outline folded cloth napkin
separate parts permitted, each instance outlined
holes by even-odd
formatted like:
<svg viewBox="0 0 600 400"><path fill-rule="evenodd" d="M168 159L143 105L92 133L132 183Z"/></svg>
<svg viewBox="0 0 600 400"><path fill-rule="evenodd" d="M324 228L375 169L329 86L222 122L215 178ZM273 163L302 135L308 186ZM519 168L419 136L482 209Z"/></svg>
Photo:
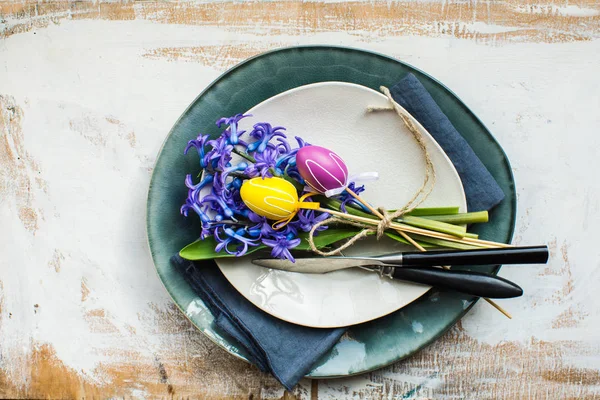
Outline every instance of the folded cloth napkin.
<svg viewBox="0 0 600 400"><path fill-rule="evenodd" d="M443 149L454 165L461 179L467 200L468 211L481 211L491 209L503 200L504 196L503 191L466 141L455 128L422 84L413 74L409 74L390 89L391 96L424 126Z"/></svg>
<svg viewBox="0 0 600 400"><path fill-rule="evenodd" d="M347 328L329 329L310 328L289 323L278 319L262 311L240 295L235 288L231 285L212 261L200 262L190 262L176 255L170 260L180 271L214 316L217 327L237 341L241 348L245 349L250 360L262 370L270 372L289 390L311 369L312 365L336 343ZM454 127L415 76L409 75L391 89L392 96L416 118L432 135L449 156L456 167L462 180L470 211L489 209L501 201L504 195L498 185L466 142Z"/></svg>
<svg viewBox="0 0 600 400"><path fill-rule="evenodd" d="M245 299L228 281L213 261L201 262L191 262L176 255L171 258L172 264L180 271L214 316L216 325L233 338L248 352L250 360L263 371L271 372L289 391L311 369L312 365L338 341L347 328L329 329L321 329L305 327L280 320L264 312Z"/></svg>

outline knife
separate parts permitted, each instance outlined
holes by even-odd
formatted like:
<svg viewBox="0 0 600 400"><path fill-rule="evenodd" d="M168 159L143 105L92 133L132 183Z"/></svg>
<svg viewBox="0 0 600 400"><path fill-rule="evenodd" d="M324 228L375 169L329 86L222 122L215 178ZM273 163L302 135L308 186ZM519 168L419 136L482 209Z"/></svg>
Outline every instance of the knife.
<svg viewBox="0 0 600 400"><path fill-rule="evenodd" d="M371 257L325 257L299 258L293 263L287 260L277 259L256 259L252 261L255 265L276 269L282 269L293 272L314 273L325 273L347 268L376 265L382 266L421 267L440 265L485 265L508 264L523 264L546 263L549 255L548 246L534 246L532 247L517 247L486 249L462 250L445 250L422 252L409 252L395 253Z"/></svg>
<svg viewBox="0 0 600 400"><path fill-rule="evenodd" d="M449 271L429 267L433 265L505 264L546 263L548 258L548 246L536 246L534 247L515 247L511 248L456 251L406 252L373 257L332 257L298 258L295 263L286 260L274 259L254 259L253 263L264 267L294 272L321 274L343 269L358 267L372 271L379 272L381 276L420 283L447 289L458 291L480 297L499 298L517 297L522 295L522 289L517 285L507 280L490 274L468 271Z"/></svg>

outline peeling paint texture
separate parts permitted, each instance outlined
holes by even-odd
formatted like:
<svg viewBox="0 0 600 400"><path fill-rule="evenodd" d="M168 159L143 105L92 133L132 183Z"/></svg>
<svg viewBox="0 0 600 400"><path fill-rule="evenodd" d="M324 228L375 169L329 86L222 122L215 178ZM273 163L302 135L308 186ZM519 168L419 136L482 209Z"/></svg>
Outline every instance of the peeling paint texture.
<svg viewBox="0 0 600 400"><path fill-rule="evenodd" d="M0 0L0 398L69 398L328 399L493 399L600 398L600 252L597 223L600 219L600 184L598 179L600 139L600 4L597 0L565 1L367 1L177 2ZM145 224L146 193L154 160L168 130L198 93L226 69L247 58L275 47L323 43L363 48L394 56L431 74L455 91L490 129L510 157L517 184L518 212L514 244L548 243L552 254L547 266L503 267L501 275L524 286L525 296L500 302L514 317L511 321L480 301L463 320L432 345L402 362L358 377L317 381L304 380L289 394L272 377L229 355L198 332L174 305L156 275L146 243ZM425 329L418 321L412 325L416 335Z"/></svg>

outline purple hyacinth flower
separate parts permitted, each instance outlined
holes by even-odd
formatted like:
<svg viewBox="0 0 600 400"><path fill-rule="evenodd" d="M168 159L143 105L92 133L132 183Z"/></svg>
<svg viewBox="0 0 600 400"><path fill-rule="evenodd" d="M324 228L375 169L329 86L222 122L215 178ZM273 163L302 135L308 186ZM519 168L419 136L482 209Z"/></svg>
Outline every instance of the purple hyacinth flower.
<svg viewBox="0 0 600 400"><path fill-rule="evenodd" d="M206 144L211 146L212 148L206 155L207 160L207 164L212 166L214 168L218 168L222 170L226 168L228 163L231 159L231 151L233 150L233 146L229 143L225 137L222 136L214 140L207 141Z"/></svg>
<svg viewBox="0 0 600 400"><path fill-rule="evenodd" d="M229 227L218 226L214 232L214 238L218 243L214 250L217 252L224 250L229 254L237 256L243 256L248 250L249 246L258 246L257 239L255 238L248 238L242 235L247 232L244 228L240 228L236 231ZM238 246L235 251L230 250L228 246L232 244ZM220 231L225 234L225 237L221 237Z"/></svg>
<svg viewBox="0 0 600 400"><path fill-rule="evenodd" d="M299 149L293 149L281 154L280 155L276 162L276 167L281 168L279 169L284 169L288 166L295 166L295 158L296 154Z"/></svg>
<svg viewBox="0 0 600 400"><path fill-rule="evenodd" d="M305 185L305 181L300 174L296 166L288 165L285 169L285 174L297 181L302 185Z"/></svg>
<svg viewBox="0 0 600 400"><path fill-rule="evenodd" d="M253 178L259 176L260 174L259 170L256 168L255 164L252 163L248 165L248 167L242 172L250 178Z"/></svg>
<svg viewBox="0 0 600 400"><path fill-rule="evenodd" d="M231 153L223 153L219 159L216 166L220 171L224 171L225 170L231 166L230 162L232 159Z"/></svg>
<svg viewBox="0 0 600 400"><path fill-rule="evenodd" d="M212 228L208 225L202 224L201 229L200 239L204 239L213 235Z"/></svg>
<svg viewBox="0 0 600 400"><path fill-rule="evenodd" d="M225 217L229 218L233 217L234 213L228 205L223 197L218 196L213 194L203 196L202 203L208 202L212 203L212 209L217 211L221 211Z"/></svg>
<svg viewBox="0 0 600 400"><path fill-rule="evenodd" d="M301 137L295 136L295 138L298 144L298 147L299 149L307 146L310 146L311 144L307 142L303 139Z"/></svg>
<svg viewBox="0 0 600 400"><path fill-rule="evenodd" d="M205 147L208 141L209 135L202 135L200 134L196 140L190 140L187 145L184 151L184 155L187 155L188 151L192 148L196 148L197 151L200 158L200 164L205 169L208 164L207 159L206 161Z"/></svg>
<svg viewBox="0 0 600 400"><path fill-rule="evenodd" d="M227 187L227 186L226 182L229 175L233 172L244 171L247 167L248 169L248 164L245 162L241 162L235 165L230 165L220 172L219 176L219 180L222 187Z"/></svg>
<svg viewBox="0 0 600 400"><path fill-rule="evenodd" d="M250 229L259 229L261 237L264 236L268 236L275 233L266 217L261 216L251 211L248 214L248 219L252 222L256 224Z"/></svg>
<svg viewBox="0 0 600 400"><path fill-rule="evenodd" d="M268 145L269 140L276 137L286 138L286 135L281 132L286 129L282 127L277 127L273 128L269 123L258 123L254 125L253 129L250 133L250 136L256 139L256 142L248 144L247 151L252 152L256 151L256 152L260 153L264 152Z"/></svg>
<svg viewBox="0 0 600 400"><path fill-rule="evenodd" d="M291 148L287 140L281 137L277 137L277 141L275 144L271 143L268 144L268 147L274 148L278 153L283 155L288 154L291 150Z"/></svg>
<svg viewBox="0 0 600 400"><path fill-rule="evenodd" d="M273 240L267 239L263 239L262 243L272 248L271 255L275 258L287 259L295 263L295 260L289 250L294 248L298 246L301 242L301 238L295 238L291 235L287 235L279 234Z"/></svg>
<svg viewBox="0 0 600 400"><path fill-rule="evenodd" d="M223 183L221 179L219 179L221 178L214 180L212 188L212 194L213 194L218 197L224 197L228 195L227 190L227 186ZM218 173L214 174L218 177L219 175Z"/></svg>
<svg viewBox="0 0 600 400"><path fill-rule="evenodd" d="M275 167L277 162L277 158L278 154L276 149L272 148L267 148L261 153L259 152L255 153L255 162L254 166L263 178L268 177L272 177L273 175L270 169Z"/></svg>
<svg viewBox="0 0 600 400"><path fill-rule="evenodd" d="M327 213L320 213L317 215L316 211L312 210L301 210L298 214L298 220L300 229L305 232L309 232L315 224L325 220L331 216ZM325 230L329 227L325 226L321 226L315 231L317 232Z"/></svg>
<svg viewBox="0 0 600 400"><path fill-rule="evenodd" d="M223 132L226 137L229 144L236 145L239 141L239 137L246 131L238 131L238 124L241 119L251 116L250 114L245 115L241 114L236 115L228 118L223 118L219 119L216 123L219 128L223 125L228 125L229 127Z"/></svg>
<svg viewBox="0 0 600 400"><path fill-rule="evenodd" d="M206 173L202 181L197 184L193 183L191 174L187 174L185 180L185 185L190 189L197 191L201 190L201 189L207 185L212 183L214 180L214 175Z"/></svg>
<svg viewBox="0 0 600 400"><path fill-rule="evenodd" d="M186 198L185 204L181 206L180 211L183 215L187 217L190 209L194 210L197 213L201 220L202 224L207 223L211 220L210 219L201 205L197 202L193 200L192 190L189 190L187 200Z"/></svg>
<svg viewBox="0 0 600 400"><path fill-rule="evenodd" d="M297 237L298 235L298 227L299 225L297 220L295 221L290 222L282 228L274 232L280 233L289 237Z"/></svg>
<svg viewBox="0 0 600 400"><path fill-rule="evenodd" d="M181 207L180 211L183 215L188 216L188 212L191 208L198 214L203 224L211 220L206 214L206 210L202 207L202 203L199 199L199 194L202 189L206 186L210 184L214 181L214 176L210 174L206 174L203 180L197 184L193 183L191 175L188 174L185 179L185 184L189 189L187 198L185 204Z"/></svg>
<svg viewBox="0 0 600 400"><path fill-rule="evenodd" d="M256 226L246 228L246 230L249 236L252 238L260 239L262 235L261 230L261 224L254 225Z"/></svg>
<svg viewBox="0 0 600 400"><path fill-rule="evenodd" d="M370 212L366 207L359 202L351 195L347 191L343 191L339 196L339 200L341 201L340 210L345 213L347 213L346 205L357 205L361 207L364 211ZM357 195L364 191L365 189L364 185L357 187L355 186L355 182L351 182L348 186L348 189L352 190Z"/></svg>

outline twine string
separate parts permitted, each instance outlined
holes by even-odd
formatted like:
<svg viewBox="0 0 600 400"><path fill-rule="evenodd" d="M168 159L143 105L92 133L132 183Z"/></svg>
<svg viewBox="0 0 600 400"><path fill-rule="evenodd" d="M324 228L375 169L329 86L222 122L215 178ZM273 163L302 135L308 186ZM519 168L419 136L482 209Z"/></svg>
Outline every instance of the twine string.
<svg viewBox="0 0 600 400"><path fill-rule="evenodd" d="M406 213L410 212L424 202L430 194L435 184L436 176L435 169L426 145L424 137L413 121L413 117L401 106L393 99L388 88L381 86L380 90L387 98L391 106L387 107L368 107L366 112L393 111L399 116L412 135L419 147L423 155L425 164L425 172L423 182L421 186L415 193L411 199L401 208L392 212L388 212L384 207L377 208L382 217L377 225L374 226L343 218L334 216L321 221L314 225L309 233L308 241L312 251L322 256L330 256L339 254L344 250L363 238L374 233L379 240L384 234L385 230L389 229L394 220ZM314 235L319 227L335 223L344 224L364 228L340 246L329 251L322 251L315 246Z"/></svg>

